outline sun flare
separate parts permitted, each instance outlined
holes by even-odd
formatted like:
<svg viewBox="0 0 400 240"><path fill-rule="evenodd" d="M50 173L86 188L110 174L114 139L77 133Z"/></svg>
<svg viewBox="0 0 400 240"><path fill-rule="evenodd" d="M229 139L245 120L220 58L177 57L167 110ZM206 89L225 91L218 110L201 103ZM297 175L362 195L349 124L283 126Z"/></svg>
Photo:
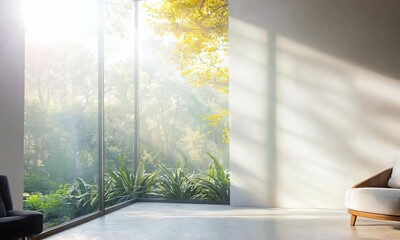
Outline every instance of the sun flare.
<svg viewBox="0 0 400 240"><path fill-rule="evenodd" d="M81 42L93 37L97 31L97 7L96 0L23 0L23 13L27 37L40 40L41 41L68 41Z"/></svg>

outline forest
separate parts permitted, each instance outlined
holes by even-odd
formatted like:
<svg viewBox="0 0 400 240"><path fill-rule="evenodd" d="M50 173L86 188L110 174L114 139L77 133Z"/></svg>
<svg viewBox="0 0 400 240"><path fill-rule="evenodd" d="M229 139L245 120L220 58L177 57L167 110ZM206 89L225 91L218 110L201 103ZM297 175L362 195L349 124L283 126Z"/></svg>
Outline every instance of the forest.
<svg viewBox="0 0 400 240"><path fill-rule="evenodd" d="M106 2L104 13L104 66L99 66L97 15L96 1L56 0L65 7L30 8L26 18L25 116L24 153L24 208L44 212L46 227L51 227L64 222L99 210L99 197L98 180L104 178L104 202L107 207L135 198L150 198L192 201L229 202L229 164L228 47L228 0L152 0L140 1L136 5L129 0ZM105 176L99 176L99 67L104 68L104 124ZM138 148L139 164L134 170L134 145ZM76 21L65 17L73 15ZM35 0L44 4L50 1ZM139 94L135 97L135 86ZM138 106L138 116L134 115Z"/></svg>

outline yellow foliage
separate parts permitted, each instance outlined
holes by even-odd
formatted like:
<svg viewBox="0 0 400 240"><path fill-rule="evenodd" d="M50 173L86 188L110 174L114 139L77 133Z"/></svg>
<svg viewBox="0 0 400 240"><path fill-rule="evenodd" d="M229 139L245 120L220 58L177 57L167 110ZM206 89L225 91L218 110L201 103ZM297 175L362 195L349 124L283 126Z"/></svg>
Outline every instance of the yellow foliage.
<svg viewBox="0 0 400 240"><path fill-rule="evenodd" d="M224 128L223 131L222 139L223 143L228 144L229 144L229 130L228 128Z"/></svg>
<svg viewBox="0 0 400 240"><path fill-rule="evenodd" d="M222 123L223 124L225 119L229 116L229 110L225 109L214 109L214 111L213 113L209 115L203 116L202 117L203 120L207 121L209 126L216 127ZM222 142L226 144L230 143L229 142L229 131L228 127L225 126L223 129L222 136ZM211 134L211 131L208 133Z"/></svg>
<svg viewBox="0 0 400 240"><path fill-rule="evenodd" d="M149 17L148 24L161 36L173 36L177 42L174 51L175 56L171 59L180 71L182 76L186 78L190 84L196 87L210 86L223 94L228 94L229 84L228 59L228 49L229 45L228 32L228 0L147 0L144 5ZM201 117L203 120L207 121L209 126L215 127L225 120L229 115L229 110L225 109L216 109L211 115ZM226 126L223 130L222 139L222 143L229 143L229 131Z"/></svg>
<svg viewBox="0 0 400 240"><path fill-rule="evenodd" d="M202 116L202 119L207 121L208 123L208 125L215 127L223 120L225 119L225 117L229 116L229 110L225 109L215 109L213 114L208 115L206 116Z"/></svg>
<svg viewBox="0 0 400 240"><path fill-rule="evenodd" d="M227 62L228 58L228 0L154 0L152 1L147 1L144 5L150 17L148 21L151 26L162 36L174 36L177 41L175 51L176 57L173 59L181 72L182 76L186 77L193 86L200 87L208 85L224 94L228 94L228 66Z"/></svg>

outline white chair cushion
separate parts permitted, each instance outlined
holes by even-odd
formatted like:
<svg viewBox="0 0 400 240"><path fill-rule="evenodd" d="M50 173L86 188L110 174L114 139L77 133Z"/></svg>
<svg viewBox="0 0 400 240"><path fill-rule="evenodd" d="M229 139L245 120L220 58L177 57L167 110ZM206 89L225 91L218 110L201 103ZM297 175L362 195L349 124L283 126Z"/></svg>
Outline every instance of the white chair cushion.
<svg viewBox="0 0 400 240"><path fill-rule="evenodd" d="M347 208L359 211L380 214L400 216L400 189L384 188L357 188L346 191L345 196L345 203Z"/></svg>
<svg viewBox="0 0 400 240"><path fill-rule="evenodd" d="M400 152L396 152L394 158L393 168L392 172L391 177L388 182L388 186L394 188L400 188Z"/></svg>

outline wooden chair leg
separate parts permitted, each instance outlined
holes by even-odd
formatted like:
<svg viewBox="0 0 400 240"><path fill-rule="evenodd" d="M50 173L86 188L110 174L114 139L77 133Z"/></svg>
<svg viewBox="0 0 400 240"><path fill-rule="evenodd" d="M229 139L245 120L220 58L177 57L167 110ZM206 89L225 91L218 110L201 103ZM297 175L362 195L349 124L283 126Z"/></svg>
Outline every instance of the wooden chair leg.
<svg viewBox="0 0 400 240"><path fill-rule="evenodd" d="M357 220L357 216L355 215L351 215L350 224L350 226L355 226L356 220Z"/></svg>

